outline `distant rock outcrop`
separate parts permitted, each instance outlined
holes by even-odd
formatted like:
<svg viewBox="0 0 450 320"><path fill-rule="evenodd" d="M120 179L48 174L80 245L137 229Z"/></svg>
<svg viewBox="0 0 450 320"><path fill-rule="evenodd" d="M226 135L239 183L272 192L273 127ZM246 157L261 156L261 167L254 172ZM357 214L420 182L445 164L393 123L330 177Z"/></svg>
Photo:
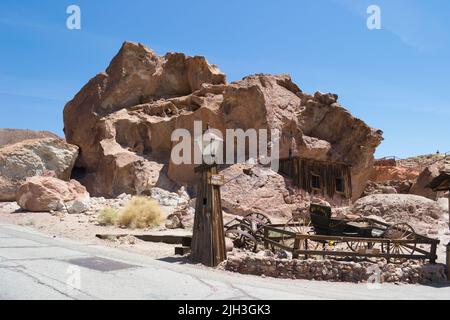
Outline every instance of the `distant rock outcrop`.
<svg viewBox="0 0 450 320"><path fill-rule="evenodd" d="M78 147L67 143L60 139L46 138L42 139L25 140L14 144L3 146L0 150L0 201L14 201L16 198L16 193L18 189L25 181L27 177L39 176L43 174L47 171L53 171L59 179L65 180L69 180L73 167L78 155Z"/></svg>
<svg viewBox="0 0 450 320"><path fill-rule="evenodd" d="M313 159L345 162L352 166L353 195L355 200L362 193L374 159L373 154L382 139L382 132L371 128L362 121L354 117L337 102L337 95L317 93L313 95L304 94L288 75L270 75L258 74L230 84L226 83L225 75L202 57L189 57L179 53L169 53L162 57L140 44L126 42L105 72L99 74L88 82L64 109L65 132L67 141L80 147L81 151L77 165L80 178L91 194L112 197L124 193L135 193L148 192L152 187L170 183L191 184L195 179L193 165L175 165L169 160L173 145L171 134L176 128L183 128L192 133L194 120L200 120L223 132L228 128L237 129L279 129L282 134L280 145L281 157L287 157L291 147L294 154Z"/></svg>
<svg viewBox="0 0 450 320"><path fill-rule="evenodd" d="M41 138L45 138L62 139L54 133L47 131L37 131L22 129L4 129L0 128L0 147L11 144L17 143L25 140Z"/></svg>
<svg viewBox="0 0 450 320"><path fill-rule="evenodd" d="M441 164L434 164L424 169L419 176L416 181L411 188L410 193L428 198L433 200L437 200L439 194L428 187L432 180L439 176L441 168L443 168Z"/></svg>

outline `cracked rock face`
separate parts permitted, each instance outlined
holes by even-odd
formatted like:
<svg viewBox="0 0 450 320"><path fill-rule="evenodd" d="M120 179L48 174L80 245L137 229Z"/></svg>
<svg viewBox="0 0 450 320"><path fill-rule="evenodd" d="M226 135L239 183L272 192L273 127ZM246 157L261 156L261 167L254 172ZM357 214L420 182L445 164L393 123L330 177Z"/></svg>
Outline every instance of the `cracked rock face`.
<svg viewBox="0 0 450 320"><path fill-rule="evenodd" d="M304 94L288 75L271 75L257 74L227 85L225 75L202 57L189 57L179 53L169 53L162 57L140 44L126 42L105 72L99 74L88 82L64 109L65 132L67 141L80 147L81 151L77 165L80 179L92 195L113 197L123 193L149 193L153 186L166 187L172 184L193 184L196 180L192 165L174 165L170 160L171 150L175 143L171 141L171 134L176 129L181 128L193 133L194 121L199 120L224 133L226 129L258 129L279 130L282 135L280 143L280 157L288 157L290 147L294 155L321 160L334 160L352 164L354 199L358 198L362 192L373 162L373 153L382 140L382 132L371 128L362 121L354 117L337 102L337 95L319 93L312 95Z"/></svg>
<svg viewBox="0 0 450 320"><path fill-rule="evenodd" d="M60 139L45 138L43 139L37 139L27 140L5 146L0 148L0 201L15 201L17 189L25 182L27 177L40 176L48 171L53 171L58 179L69 180L71 175L72 170L78 155L78 147L67 143Z"/></svg>

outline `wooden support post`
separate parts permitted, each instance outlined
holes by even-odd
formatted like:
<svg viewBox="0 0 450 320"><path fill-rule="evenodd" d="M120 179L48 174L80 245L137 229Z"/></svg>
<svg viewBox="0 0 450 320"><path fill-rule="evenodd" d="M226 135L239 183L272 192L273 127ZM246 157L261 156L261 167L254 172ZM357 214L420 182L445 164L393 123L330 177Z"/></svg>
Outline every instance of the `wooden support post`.
<svg viewBox="0 0 450 320"><path fill-rule="evenodd" d="M298 259L299 256L298 251L300 247L300 238L299 238L296 236L295 238L293 252L293 257L294 259Z"/></svg>
<svg viewBox="0 0 450 320"><path fill-rule="evenodd" d="M196 205L196 211L194 221L192 244L192 252L191 256L194 263L201 263L207 266L214 267L226 259L226 252L223 221L221 201L220 190L220 185L212 183L212 178L217 176L217 165L201 165L194 170L201 174L201 179L198 185Z"/></svg>
<svg viewBox="0 0 450 320"><path fill-rule="evenodd" d="M450 242L449 242L446 247L446 257L447 273L447 280L450 281Z"/></svg>
<svg viewBox="0 0 450 320"><path fill-rule="evenodd" d="M266 250L269 249L269 242L267 240L269 236L269 230L266 228L264 228L264 247Z"/></svg>
<svg viewBox="0 0 450 320"><path fill-rule="evenodd" d="M435 264L436 263L437 255L437 245L438 244L435 243L431 244L430 258L430 262L431 264Z"/></svg>

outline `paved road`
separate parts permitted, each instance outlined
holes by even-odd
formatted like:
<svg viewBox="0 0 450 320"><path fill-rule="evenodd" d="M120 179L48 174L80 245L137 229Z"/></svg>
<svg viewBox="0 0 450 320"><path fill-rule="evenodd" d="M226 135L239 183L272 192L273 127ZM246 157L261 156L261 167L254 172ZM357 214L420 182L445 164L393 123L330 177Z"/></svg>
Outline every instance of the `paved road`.
<svg viewBox="0 0 450 320"><path fill-rule="evenodd" d="M274 279L248 276L208 269L196 266L156 260L143 256L112 248L89 244L83 244L68 240L51 238L24 227L0 224L0 299L345 299L450 299L450 287L440 287L401 285L384 285L379 289L370 289L364 284L348 284L311 281ZM116 268L111 271L104 270Z"/></svg>

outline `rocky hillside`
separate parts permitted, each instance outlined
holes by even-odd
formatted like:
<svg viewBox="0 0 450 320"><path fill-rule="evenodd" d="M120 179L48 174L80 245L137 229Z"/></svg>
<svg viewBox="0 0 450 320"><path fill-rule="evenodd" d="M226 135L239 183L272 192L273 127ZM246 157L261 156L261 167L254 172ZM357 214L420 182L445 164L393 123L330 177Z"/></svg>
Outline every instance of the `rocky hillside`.
<svg viewBox="0 0 450 320"><path fill-rule="evenodd" d="M415 168L420 170L420 171L427 167L435 165L442 167L446 161L450 161L450 156L441 153L439 154L435 154L421 155L404 159L398 160L397 162L398 166L406 168Z"/></svg>
<svg viewBox="0 0 450 320"><path fill-rule="evenodd" d="M60 137L53 133L46 131L37 131L22 129L4 129L0 128L0 147L5 145L12 144L26 140L30 139L45 138L49 138L60 139Z"/></svg>
<svg viewBox="0 0 450 320"><path fill-rule="evenodd" d="M429 155L424 155L393 161L387 161L384 159L377 160L373 168L369 178L369 182L364 193L364 195L378 193L391 193L412 194L422 196L434 200L445 195L442 193L438 194L427 187L432 180L439 175L442 170L449 168L450 160L450 156L443 154L431 154Z"/></svg>
<svg viewBox="0 0 450 320"><path fill-rule="evenodd" d="M337 95L317 92L313 95L306 94L286 75L268 75L260 74L249 76L240 81L227 84L225 76L216 66L209 64L204 57L190 57L180 53L169 53L161 57L141 44L125 42L106 70L91 79L65 107L64 114L65 133L67 141L80 147L80 156L76 165L81 180L91 194L112 197L124 193L148 192L152 187L173 182L180 184L191 184L194 180L193 166L176 166L169 160L172 147L171 134L176 128L183 128L192 132L194 120L201 120L222 131L228 128L280 130L283 135L280 147L281 157L286 157L293 143L294 154L318 160L333 160L352 164L354 199L358 198L363 191L374 159L373 153L382 140L382 132L371 128L362 121L354 117L338 103Z"/></svg>

